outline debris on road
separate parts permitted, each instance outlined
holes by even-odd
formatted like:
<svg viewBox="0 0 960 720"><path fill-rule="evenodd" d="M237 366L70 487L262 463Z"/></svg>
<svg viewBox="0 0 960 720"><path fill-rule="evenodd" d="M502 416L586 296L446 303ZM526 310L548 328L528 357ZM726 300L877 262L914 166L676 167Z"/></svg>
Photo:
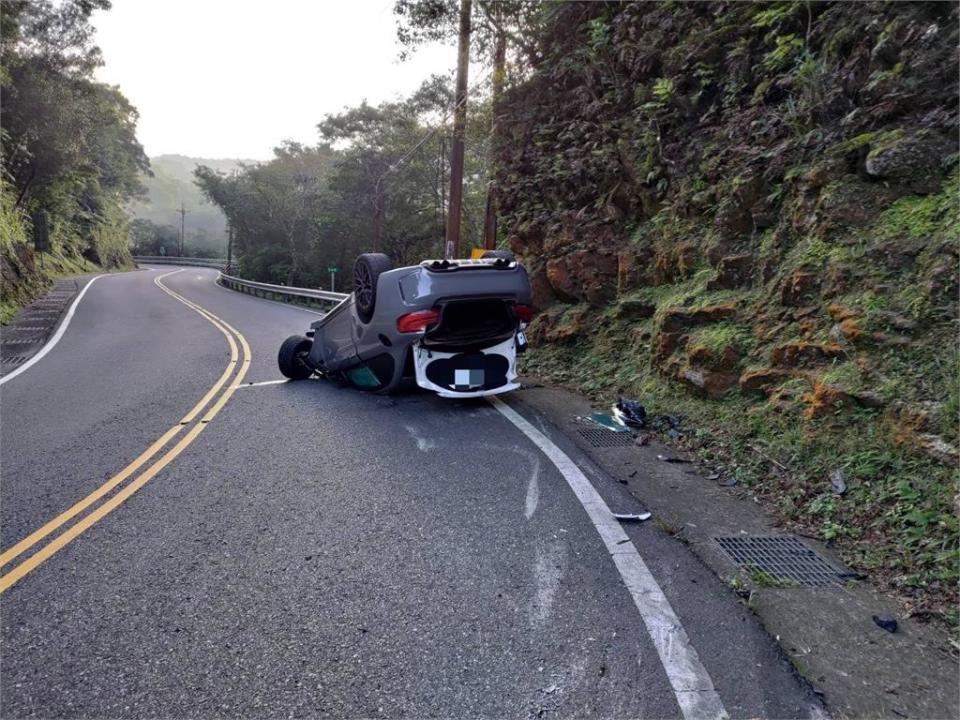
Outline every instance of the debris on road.
<svg viewBox="0 0 960 720"><path fill-rule="evenodd" d="M612 407L613 414L621 423L639 428L645 428L646 418L646 409L638 402L620 397Z"/></svg>
<svg viewBox="0 0 960 720"><path fill-rule="evenodd" d="M681 421L680 417L661 414L656 414L650 421L650 427L675 439L683 436L680 428Z"/></svg>
<svg viewBox="0 0 960 720"><path fill-rule="evenodd" d="M635 440L635 445L640 446L645 446L649 444L650 439L650 435L647 433L639 433Z"/></svg>
<svg viewBox="0 0 960 720"><path fill-rule="evenodd" d="M639 522L647 520L652 516L652 512L645 512L641 513L612 513L614 518L621 522Z"/></svg>
<svg viewBox="0 0 960 720"><path fill-rule="evenodd" d="M732 487L736 485L738 481L737 481L737 477L730 475L720 477L717 481L717 484L722 487Z"/></svg>
<svg viewBox="0 0 960 720"><path fill-rule="evenodd" d="M675 464L690 463L691 461L687 459L681 458L674 456L667 456L658 454L657 459L664 462Z"/></svg>
<svg viewBox="0 0 960 720"><path fill-rule="evenodd" d="M892 615L886 614L881 614L879 615L873 615L872 618L875 624L888 632L893 633L897 631L898 625L897 620Z"/></svg>
<svg viewBox="0 0 960 720"><path fill-rule="evenodd" d="M836 469L830 473L831 484L834 491L838 494L843 494L847 488L847 474L841 469Z"/></svg>
<svg viewBox="0 0 960 720"><path fill-rule="evenodd" d="M590 415L587 420L608 430L620 433L629 432L628 428L611 415L595 412Z"/></svg>

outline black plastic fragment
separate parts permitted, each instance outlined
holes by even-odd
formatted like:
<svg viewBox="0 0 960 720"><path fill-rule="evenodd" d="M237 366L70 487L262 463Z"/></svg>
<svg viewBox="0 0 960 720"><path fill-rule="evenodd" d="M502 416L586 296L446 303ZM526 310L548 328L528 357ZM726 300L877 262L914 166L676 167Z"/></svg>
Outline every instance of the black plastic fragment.
<svg viewBox="0 0 960 720"><path fill-rule="evenodd" d="M873 622L883 629L891 633L897 632L898 627L897 620L892 615L886 614L872 615Z"/></svg>

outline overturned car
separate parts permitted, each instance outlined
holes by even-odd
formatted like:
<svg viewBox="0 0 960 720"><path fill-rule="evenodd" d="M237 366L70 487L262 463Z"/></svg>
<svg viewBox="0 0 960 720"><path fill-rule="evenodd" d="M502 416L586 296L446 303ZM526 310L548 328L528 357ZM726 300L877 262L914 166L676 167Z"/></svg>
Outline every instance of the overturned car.
<svg viewBox="0 0 960 720"><path fill-rule="evenodd" d="M444 397L461 398L491 395L517 389L516 356L527 347L523 329L532 316L530 281L525 270L507 251L488 251L478 260L428 260L418 265L394 269L388 256L376 253L361 254L354 265L354 291L318 321L314 322L305 336L290 336L281 346L277 362L284 377L302 380L314 374L344 379L359 389L388 393L411 381Z"/></svg>

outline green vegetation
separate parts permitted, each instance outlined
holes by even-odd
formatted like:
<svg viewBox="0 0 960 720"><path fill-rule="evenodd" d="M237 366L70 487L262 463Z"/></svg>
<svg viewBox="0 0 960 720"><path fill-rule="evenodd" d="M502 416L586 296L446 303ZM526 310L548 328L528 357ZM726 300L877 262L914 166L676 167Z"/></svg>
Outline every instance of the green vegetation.
<svg viewBox="0 0 960 720"><path fill-rule="evenodd" d="M681 283L634 289L620 297L620 303L645 302L658 308L653 320L639 323L617 313L580 303L562 313L567 322L592 329L564 345L535 344L524 360L526 372L549 378L603 400L619 395L640 399L650 411L681 415L686 425L684 443L708 463L726 467L754 495L764 500L792 526L835 542L845 560L916 605L933 610L950 623L957 620L949 611L958 582L960 524L955 514L956 466L919 452L908 442L898 442L896 420L885 409L846 404L816 418L804 418L805 400L813 390L809 376L779 382L778 391L789 399L786 406L735 393L720 401L694 397L652 358L657 324L669 307L703 307L723 301L738 301L738 319L690 329L684 346L705 346L715 354L730 346L746 357L743 372L757 371L771 344L787 341L797 325L788 323L772 341L762 342L749 326L763 312L783 313L770 290L746 288L708 292L700 273ZM876 216L872 224L851 234L863 245L857 257L877 287L852 290L829 301L853 313L866 328L901 333L890 322L919 320L924 332L912 331L909 345L889 347L875 341L847 349L846 355L826 362L814 372L816 381L854 392L872 390L886 402L897 401L938 408L930 429L955 445L960 443L957 420L960 403L960 354L951 317L932 314L928 301L919 315L911 314L913 297L930 297L916 279L890 288L879 282L884 270L869 259L872 248L892 237L923 240L916 264L921 278L942 261L933 248L953 235L956 222L956 174L934 195L904 197ZM822 261L829 264L834 249L819 240L804 240L785 255L784 276L808 263L812 249L826 247ZM838 496L830 486L830 473L839 469L848 474L848 491ZM821 299L815 334L826 340L831 321ZM788 473L763 458L775 458ZM752 578L757 585L770 586L763 578ZM779 276L769 282L776 288Z"/></svg>
<svg viewBox="0 0 960 720"><path fill-rule="evenodd" d="M704 346L716 354L722 353L725 348L730 347L742 355L748 352L755 346L755 340L748 327L738 325L731 323L718 323L692 332L689 336L689 341L692 346Z"/></svg>
<svg viewBox="0 0 960 720"><path fill-rule="evenodd" d="M751 583L757 588L762 588L781 589L799 586L796 581L779 579L749 563L746 569Z"/></svg>
<svg viewBox="0 0 960 720"><path fill-rule="evenodd" d="M2 242L0 265L2 280L0 322L6 322L16 309L42 291L55 275L131 265L123 203L143 191L140 177L150 166L135 136L137 113L117 88L96 82L92 74L101 61L99 50L92 43L91 12L109 7L107 0L66 0L62 2L11 0L4 3L0 25L3 65L0 81L4 102L0 147L3 156L0 195ZM35 242L46 248L42 259L33 251Z"/></svg>
<svg viewBox="0 0 960 720"><path fill-rule="evenodd" d="M707 461L724 467L790 526L833 542L846 560L911 605L950 617L958 595L957 460L960 456L957 244L960 232L957 130L954 120L958 97L953 56L958 36L954 10L944 6L782 2L726 4L656 3L565 3L552 7L541 34L543 62L505 95L498 172L511 239L536 283L541 314L531 326L526 371L583 391L606 404L617 394L637 399L651 410L685 417L685 444ZM834 491L829 476L839 469L849 477L844 494ZM941 34L921 48L912 37L934 26ZM617 290L600 296L597 285ZM563 264L575 252L578 266Z"/></svg>
<svg viewBox="0 0 960 720"><path fill-rule="evenodd" d="M919 196L915 195L899 199L880 215L875 227L880 237L892 239L905 237L914 240L933 241L956 241L960 236L960 215L957 211L957 200L960 195L960 172L954 171L945 183L942 191L937 194Z"/></svg>
<svg viewBox="0 0 960 720"><path fill-rule="evenodd" d="M257 280L295 285L320 286L328 283L328 265L349 270L357 254L373 249L390 254L398 264L415 263L426 257L441 257L446 209L447 158L438 152L450 144L449 127L430 119L445 115L453 95L445 80L435 76L405 101L384 103L375 107L365 104L328 117L318 125L322 141L316 148L288 142L277 148L272 161L245 167L229 175L201 165L195 172L197 184L212 203L223 211L235 233L234 256L243 275ZM489 104L474 104L468 125L463 232L466 247L481 244L488 177L486 167ZM378 200L383 203L382 243L376 248L375 221ZM341 287L350 282L349 271L341 274Z"/></svg>

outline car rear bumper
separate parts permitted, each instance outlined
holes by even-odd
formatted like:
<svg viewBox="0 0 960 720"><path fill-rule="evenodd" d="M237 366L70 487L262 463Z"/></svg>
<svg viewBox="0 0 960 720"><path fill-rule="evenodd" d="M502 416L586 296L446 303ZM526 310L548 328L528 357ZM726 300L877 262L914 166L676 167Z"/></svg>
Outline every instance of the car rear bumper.
<svg viewBox="0 0 960 720"><path fill-rule="evenodd" d="M417 385L447 398L471 398L498 394L518 389L520 385L516 381L516 345L514 336L505 341L491 347L472 352L450 353L431 350L418 343L412 348Z"/></svg>

